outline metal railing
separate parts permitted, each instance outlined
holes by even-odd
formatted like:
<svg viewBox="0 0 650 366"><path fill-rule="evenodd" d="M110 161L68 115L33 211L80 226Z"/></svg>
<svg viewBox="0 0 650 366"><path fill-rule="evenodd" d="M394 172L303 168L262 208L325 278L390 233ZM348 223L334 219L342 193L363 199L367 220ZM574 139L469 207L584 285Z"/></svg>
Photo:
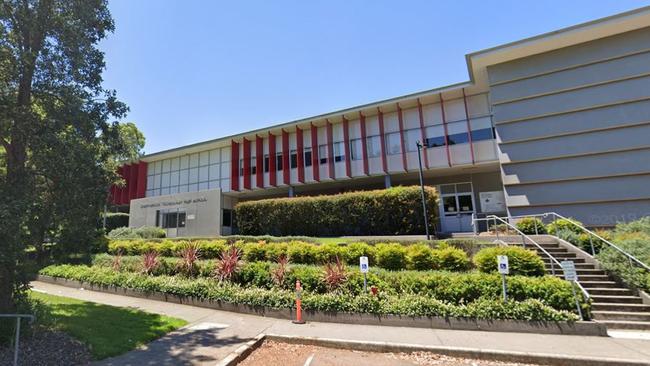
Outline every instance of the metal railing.
<svg viewBox="0 0 650 366"><path fill-rule="evenodd" d="M19 341L20 337L21 319L26 318L30 319L30 323L34 321L35 316L30 314L0 314L0 318L16 318L15 344L14 345L14 354L13 365L18 366Z"/></svg>

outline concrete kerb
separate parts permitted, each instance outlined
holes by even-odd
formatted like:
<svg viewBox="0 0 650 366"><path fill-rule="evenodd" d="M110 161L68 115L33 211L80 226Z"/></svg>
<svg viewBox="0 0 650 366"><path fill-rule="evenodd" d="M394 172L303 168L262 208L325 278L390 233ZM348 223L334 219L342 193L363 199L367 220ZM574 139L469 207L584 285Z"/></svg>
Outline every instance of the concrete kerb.
<svg viewBox="0 0 650 366"><path fill-rule="evenodd" d="M371 314L343 313L330 313L315 311L305 311L302 318L307 321L367 325L377 325L435 329L468 330L547 334L581 335L586 336L607 336L607 330L604 324L590 321L564 322L521 321L509 320L488 320L434 317L413 317L389 315L378 316ZM193 298L186 298L159 292L148 292L112 286L104 286L61 278L39 275L37 280L74 288L84 288L95 291L168 302L226 311L283 319L293 319L295 312L291 309L274 309Z"/></svg>
<svg viewBox="0 0 650 366"><path fill-rule="evenodd" d="M633 366L648 365L649 362L616 358L595 358L575 356L565 356L554 354L520 352L460 347L438 346L432 346L386 342L345 340L325 338L267 334L262 339L286 343L318 346L332 348L384 353L388 352L399 353L428 352L456 357L507 362L532 363L559 366ZM237 365L234 363L227 366Z"/></svg>
<svg viewBox="0 0 650 366"><path fill-rule="evenodd" d="M262 344L265 338L265 334L260 334L253 339L240 347L231 353L225 358L216 364L216 366L232 366L236 365L242 361L247 357Z"/></svg>

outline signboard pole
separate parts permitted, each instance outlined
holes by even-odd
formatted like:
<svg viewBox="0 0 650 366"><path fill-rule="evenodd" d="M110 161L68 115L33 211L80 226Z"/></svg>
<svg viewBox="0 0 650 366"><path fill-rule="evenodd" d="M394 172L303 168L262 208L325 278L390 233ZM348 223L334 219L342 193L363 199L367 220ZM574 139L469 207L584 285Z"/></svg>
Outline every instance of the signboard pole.
<svg viewBox="0 0 650 366"><path fill-rule="evenodd" d="M360 258L359 256L360 262L360 270L363 274L364 278L364 293L368 292L367 291L367 273L369 269L369 264L368 257L366 256L361 256Z"/></svg>
<svg viewBox="0 0 650 366"><path fill-rule="evenodd" d="M502 278L502 282L503 298L504 302L507 301L507 292L506 275L509 274L509 263L508 256L503 255L499 255L498 257L497 255L498 268L498 272L501 274Z"/></svg>
<svg viewBox="0 0 650 366"><path fill-rule="evenodd" d="M502 274L502 282L503 294L503 298L504 302L507 301L507 292L506 279L506 275L504 274Z"/></svg>
<svg viewBox="0 0 650 366"><path fill-rule="evenodd" d="M580 303L575 290L575 284L578 280L577 272L575 266L574 261L567 260L560 263L562 270L564 274L564 278L571 283L571 287L577 310L581 320L584 320L582 311L580 305Z"/></svg>
<svg viewBox="0 0 650 366"><path fill-rule="evenodd" d="M364 273L364 293L368 292L367 291L367 275L368 274Z"/></svg>
<svg viewBox="0 0 650 366"><path fill-rule="evenodd" d="M574 299L576 304L577 310L581 320L585 320L584 319L580 304L575 290L575 281L571 281L571 285Z"/></svg>

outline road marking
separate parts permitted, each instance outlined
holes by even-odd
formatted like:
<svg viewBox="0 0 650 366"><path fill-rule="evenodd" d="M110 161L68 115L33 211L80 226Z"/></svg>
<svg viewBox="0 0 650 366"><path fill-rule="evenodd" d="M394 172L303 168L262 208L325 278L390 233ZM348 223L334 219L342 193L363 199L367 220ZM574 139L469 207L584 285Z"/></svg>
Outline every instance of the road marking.
<svg viewBox="0 0 650 366"><path fill-rule="evenodd" d="M196 324L189 327L186 329L195 330L202 330L219 329L223 329L229 327L229 325L227 324L216 323L208 322L204 322L202 323Z"/></svg>
<svg viewBox="0 0 650 366"><path fill-rule="evenodd" d="M309 356L304 365L305 366L310 366L311 362L313 361L314 355L315 354L313 354Z"/></svg>

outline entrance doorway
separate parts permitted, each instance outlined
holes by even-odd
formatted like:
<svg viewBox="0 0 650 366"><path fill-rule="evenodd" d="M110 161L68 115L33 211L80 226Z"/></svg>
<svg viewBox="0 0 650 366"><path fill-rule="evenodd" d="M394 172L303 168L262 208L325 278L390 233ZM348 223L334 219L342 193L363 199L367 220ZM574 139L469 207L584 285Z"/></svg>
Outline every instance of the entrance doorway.
<svg viewBox="0 0 650 366"><path fill-rule="evenodd" d="M458 232L468 232L472 231L472 216L475 212L475 208L472 182L463 183L445 184L439 186L440 198L441 225L442 231L447 233Z"/></svg>

